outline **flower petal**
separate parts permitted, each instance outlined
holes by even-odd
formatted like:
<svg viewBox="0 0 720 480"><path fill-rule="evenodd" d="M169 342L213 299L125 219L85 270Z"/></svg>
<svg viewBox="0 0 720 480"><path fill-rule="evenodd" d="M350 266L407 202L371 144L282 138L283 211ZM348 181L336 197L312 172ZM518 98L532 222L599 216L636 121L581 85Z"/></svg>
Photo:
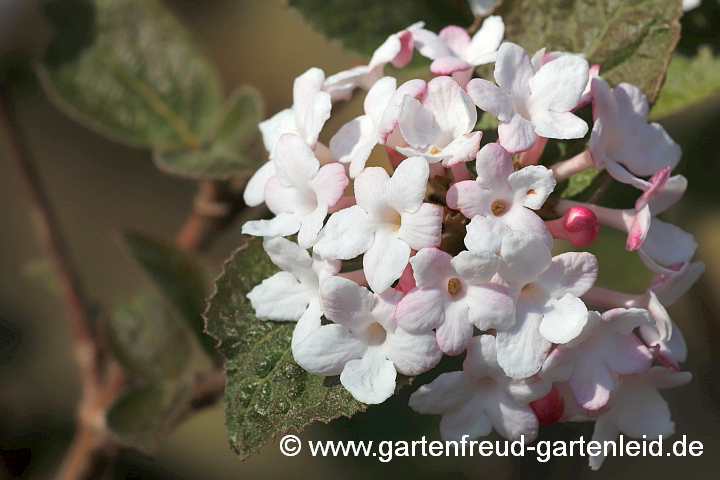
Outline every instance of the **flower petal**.
<svg viewBox="0 0 720 480"><path fill-rule="evenodd" d="M498 127L498 132L499 142L509 153L517 153L529 150L536 144L536 136L535 129L532 123L518 114L514 114L509 121L501 121Z"/></svg>
<svg viewBox="0 0 720 480"><path fill-rule="evenodd" d="M388 360L392 361L397 372L407 375L417 375L427 371L436 366L442 357L442 353L438 347L434 332L416 333L410 333L399 327L394 333L388 335L386 341L383 345L383 350L385 355Z"/></svg>
<svg viewBox="0 0 720 480"><path fill-rule="evenodd" d="M447 294L443 291L446 287L435 287L417 288L412 290L401 299L396 308L394 313L394 317L401 328L413 333L426 332L438 327L445 321L445 311L447 304L446 298Z"/></svg>
<svg viewBox="0 0 720 480"><path fill-rule="evenodd" d="M445 320L436 330L437 343L442 352L449 355L458 355L464 351L467 347L468 341L472 338L473 330L473 326L469 321L468 306L466 302L458 301L446 303L445 316Z"/></svg>
<svg viewBox="0 0 720 480"><path fill-rule="evenodd" d="M352 259L367 251L373 243L375 236L375 225L362 207L355 205L332 214L325 227L321 232L317 242L313 248L314 252L327 259Z"/></svg>
<svg viewBox="0 0 720 480"><path fill-rule="evenodd" d="M374 292L382 293L386 290L402 275L403 271L408 263L411 249L405 241L399 239L395 233L384 230L377 230L374 241L372 245L365 253L363 260L363 268L370 287Z"/></svg>
<svg viewBox="0 0 720 480"><path fill-rule="evenodd" d="M499 265L498 272L503 280L521 285L525 285L530 282L535 281L549 268L552 262L552 257L549 248L534 236L521 232L514 232L505 236L502 242L501 253L502 260Z"/></svg>
<svg viewBox="0 0 720 480"><path fill-rule="evenodd" d="M345 327L341 325L332 324L322 326L307 335L304 340L295 345L292 350L295 361L303 368L309 372L318 375L329 376L341 374L349 361L360 358L364 355L367 349L367 345L354 335Z"/></svg>
<svg viewBox="0 0 720 480"><path fill-rule="evenodd" d="M267 320L286 321L296 321L300 319L307 309L313 293L308 292L308 288L301 284L292 273L283 271L275 274L253 288L247 295L258 318Z"/></svg>
<svg viewBox="0 0 720 480"><path fill-rule="evenodd" d="M571 294L577 297L584 295L596 282L599 267L597 259L594 255L587 252L569 252L553 257L550 267L544 273L537 284L555 298L560 298L567 294Z"/></svg>
<svg viewBox="0 0 720 480"><path fill-rule="evenodd" d="M541 208L556 186L556 181L552 171L542 166L531 165L509 175L507 181L515 192L515 201L528 208L535 210Z"/></svg>
<svg viewBox="0 0 720 480"><path fill-rule="evenodd" d="M470 286L468 289L469 321L480 330L488 330L492 328L499 330L505 330L510 328L515 324L516 316L515 302L507 293L503 287L493 284L478 286Z"/></svg>
<svg viewBox="0 0 720 480"><path fill-rule="evenodd" d="M358 401L369 404L375 404L382 403L395 392L395 381L397 373L392 362L381 355L379 350L370 350L359 360L352 360L348 362L340 375L340 380L342 384L353 396Z"/></svg>
<svg viewBox="0 0 720 480"><path fill-rule="evenodd" d="M423 248L439 246L441 242L442 228L442 224L444 213L442 206L428 203L423 203L417 211L413 213L406 213L402 214L401 226L398 232L398 238L409 245L413 250L419 250Z"/></svg>
<svg viewBox="0 0 720 480"><path fill-rule="evenodd" d="M410 396L409 405L412 409L420 413L427 414L441 414L458 409L468 401L474 392L472 382L468 375L465 371L454 371L441 374L434 380L428 384L423 385Z"/></svg>
<svg viewBox="0 0 720 480"><path fill-rule="evenodd" d="M320 286L320 293L323 304L323 311L328 319L349 329L354 332L361 331L373 322L372 309L375 303L375 298L369 290L343 277L333 276L324 280Z"/></svg>

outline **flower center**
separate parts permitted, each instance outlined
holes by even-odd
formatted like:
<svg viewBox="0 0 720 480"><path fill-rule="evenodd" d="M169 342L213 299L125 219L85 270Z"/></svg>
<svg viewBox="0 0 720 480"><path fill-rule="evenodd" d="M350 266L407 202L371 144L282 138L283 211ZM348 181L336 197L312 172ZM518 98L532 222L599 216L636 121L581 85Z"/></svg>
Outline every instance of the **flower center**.
<svg viewBox="0 0 720 480"><path fill-rule="evenodd" d="M447 288L449 293L453 296L457 294L462 290L462 286L461 281L457 278L452 278L448 280Z"/></svg>
<svg viewBox="0 0 720 480"><path fill-rule="evenodd" d="M492 208L492 213L496 216L500 216L505 213L506 209L506 206L504 202L500 200L497 200L492 203L491 210Z"/></svg>
<svg viewBox="0 0 720 480"><path fill-rule="evenodd" d="M387 332L383 326L380 323L374 322L366 329L365 333L366 341L368 345L381 345L385 340L387 336Z"/></svg>
<svg viewBox="0 0 720 480"><path fill-rule="evenodd" d="M438 146L433 146L430 151L430 154L435 155L441 152L442 150L443 149L436 147Z"/></svg>

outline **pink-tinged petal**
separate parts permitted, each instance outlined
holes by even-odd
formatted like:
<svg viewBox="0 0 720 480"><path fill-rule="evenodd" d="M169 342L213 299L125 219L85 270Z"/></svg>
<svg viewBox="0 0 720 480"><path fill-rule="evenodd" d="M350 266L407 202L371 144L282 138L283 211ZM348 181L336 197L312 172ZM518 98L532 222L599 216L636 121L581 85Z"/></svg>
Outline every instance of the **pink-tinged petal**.
<svg viewBox="0 0 720 480"><path fill-rule="evenodd" d="M543 137L561 139L572 139L585 137L588 131L588 126L585 121L571 113L567 112L560 113L551 111L543 111L537 114L533 114L532 121L536 134Z"/></svg>
<svg viewBox="0 0 720 480"><path fill-rule="evenodd" d="M496 396L497 400L490 402L485 402L485 410L497 432L504 438L514 441L522 439L526 443L533 442L537 437L539 429L539 421L530 407L518 405L512 398L505 394L497 391Z"/></svg>
<svg viewBox="0 0 720 480"><path fill-rule="evenodd" d="M438 155L444 157L442 161L444 167L452 167L472 161L476 156L480 148L480 144L483 134L482 132L476 131L455 138L452 142L442 149Z"/></svg>
<svg viewBox="0 0 720 480"><path fill-rule="evenodd" d="M453 73L472 70L473 66L461 59L454 56L446 56L433 61L430 68L432 73L439 75L452 75Z"/></svg>
<svg viewBox="0 0 720 480"><path fill-rule="evenodd" d="M650 201L650 208L653 215L658 215L664 212L682 198L687 188L687 179L681 175L676 175L669 178L667 183L655 198Z"/></svg>
<svg viewBox="0 0 720 480"><path fill-rule="evenodd" d="M644 253L654 260L664 265L674 265L689 262L694 254L697 247L697 244L693 236L676 226L662 221L656 218L653 218L648 230L646 239L642 245Z"/></svg>
<svg viewBox="0 0 720 480"><path fill-rule="evenodd" d="M298 321L306 311L310 302L311 296L306 286L302 285L292 273L283 271L275 274L253 288L247 295L258 318L266 320L287 321Z"/></svg>
<svg viewBox="0 0 720 480"><path fill-rule="evenodd" d="M389 141L388 137L395 131L398 124L402 101L406 94L417 99L423 96L427 90L427 85L425 81L418 79L414 79L404 83L398 88L390 102L382 113L377 125L378 131L378 139L379 143L384 144Z"/></svg>
<svg viewBox="0 0 720 480"><path fill-rule="evenodd" d="M529 108L534 122L537 111L569 112L578 104L587 85L589 76L589 66L587 60L578 55L564 55L552 61L545 63L527 82L532 93ZM553 137L542 133L538 132L541 136ZM578 137L560 137L564 138L580 138Z"/></svg>
<svg viewBox="0 0 720 480"><path fill-rule="evenodd" d="M395 392L395 381L397 373L391 361L383 357L379 351L369 351L359 360L352 360L348 362L340 375L340 380L342 384L353 396L358 401L369 404L375 404L382 403Z"/></svg>
<svg viewBox="0 0 720 480"><path fill-rule="evenodd" d="M507 184L508 178L514 171L512 158L508 152L499 143L489 143L482 148L478 153L476 162L477 182L482 187L492 190L497 190L502 186Z"/></svg>
<svg viewBox="0 0 720 480"><path fill-rule="evenodd" d="M303 216L300 228L298 232L298 243L301 247L308 248L312 247L316 241L319 233L323 226L324 220L328 212L328 207L326 203L320 203L316 209L312 212Z"/></svg>
<svg viewBox="0 0 720 480"><path fill-rule="evenodd" d="M472 78L474 70L472 68L467 70L462 70L452 73L451 77L460 87L464 89Z"/></svg>
<svg viewBox="0 0 720 480"><path fill-rule="evenodd" d="M569 293L558 299L551 299L546 306L546 310L542 321L539 328L544 338L553 343L562 344L572 341L579 336L588 320L588 311L583 301Z"/></svg>
<svg viewBox="0 0 720 480"><path fill-rule="evenodd" d="M486 216L476 215L466 227L467 232L465 237L464 242L469 251L478 253L483 252L495 253L499 251L504 237L508 232L506 225L501 219L493 215Z"/></svg>
<svg viewBox="0 0 720 480"><path fill-rule="evenodd" d="M259 123L258 126L263 137L263 141L265 148L269 153L272 158L277 142L282 135L288 133L298 134L298 129L295 118L295 113L292 108L288 108L279 112L270 118Z"/></svg>
<svg viewBox="0 0 720 480"><path fill-rule="evenodd" d="M346 175L344 167L337 163L332 163L321 167L317 174L311 182L313 189L316 193L318 203L326 204L330 207L335 206L339 200L343 197L345 190L349 184L349 180Z"/></svg>
<svg viewBox="0 0 720 480"><path fill-rule="evenodd" d="M426 161L418 157L412 157L402 162L397 168L390 179L386 184L386 197L389 205L399 213L414 213L419 209L423 202L427 188L427 184L429 175L429 167Z"/></svg>
<svg viewBox="0 0 720 480"><path fill-rule="evenodd" d="M386 358L393 362L395 369L400 373L407 375L417 375L425 372L437 365L442 357L442 353L439 348L433 332L419 333L410 333L399 327L394 333L388 334L386 342L382 345Z"/></svg>
<svg viewBox="0 0 720 480"><path fill-rule="evenodd" d="M505 26L501 16L490 16L484 20L482 26L473 37L465 58L470 63L475 66L482 65L496 61L497 51L502 41L505 31Z"/></svg>
<svg viewBox="0 0 720 480"><path fill-rule="evenodd" d="M377 230L373 244L365 253L363 260L363 268L370 287L373 291L380 293L388 289L402 274L410 258L410 246L405 242L397 238L395 232L388 232L384 230Z"/></svg>
<svg viewBox="0 0 720 480"><path fill-rule="evenodd" d="M368 167L356 179L354 183L354 189L357 205L361 207L368 213L374 216L382 217L387 209L386 187L390 177L384 169L380 167Z"/></svg>
<svg viewBox="0 0 720 480"><path fill-rule="evenodd" d="M394 317L397 322L398 326L411 333L427 332L440 326L445 321L445 309L449 300L446 291L446 285L432 287L418 288L411 291L402 298L395 309Z"/></svg>
<svg viewBox="0 0 720 480"><path fill-rule="evenodd" d="M596 121L600 118L606 117L612 120L618 117L618 110L617 103L612 93L612 90L607 82L602 77L596 77L591 80L592 109L593 111L593 120Z"/></svg>
<svg viewBox="0 0 720 480"><path fill-rule="evenodd" d="M644 325L640 326L639 331L640 335L649 347L649 351L665 366L675 370L679 370L679 364L687 361L688 352L687 345L682 333L673 321L672 328L673 335L670 339L666 341L662 339L656 326L652 325Z"/></svg>
<svg viewBox="0 0 720 480"><path fill-rule="evenodd" d="M598 77L600 72L600 67L599 63L594 65L590 66L588 83L578 104L573 110L577 110L589 104L592 100L592 79Z"/></svg>
<svg viewBox="0 0 720 480"><path fill-rule="evenodd" d="M371 311L375 303L375 298L371 292L348 279L338 276L333 276L325 279L320 286L320 295L322 299L325 316L330 320L346 327L354 332L359 331L366 327L372 322Z"/></svg>
<svg viewBox="0 0 720 480"><path fill-rule="evenodd" d="M441 30L438 35L438 36L453 52L456 56L460 57L464 56L471 42L471 38L465 29L456 25L449 25Z"/></svg>
<svg viewBox="0 0 720 480"><path fill-rule="evenodd" d="M602 316L603 321L607 323L606 328L620 335L629 335L637 328L643 325L654 325L655 323L653 319L647 310L638 308L617 308L606 311Z"/></svg>
<svg viewBox="0 0 720 480"><path fill-rule="evenodd" d="M445 132L451 132L453 138L472 132L477 122L477 109L468 95L456 81L449 77L441 76L433 78L427 85L428 91L422 102L423 106L430 112L440 131ZM408 143L413 144L408 138ZM447 133L439 138L445 137Z"/></svg>
<svg viewBox="0 0 720 480"><path fill-rule="evenodd" d="M654 319L656 328L657 328L661 339L664 341L671 339L673 322L672 321L664 306L660 302L655 294L652 290L646 290L647 304L647 309Z"/></svg>
<svg viewBox="0 0 720 480"><path fill-rule="evenodd" d="M565 403L563 398L558 392L556 387L552 386L551 391L545 396L537 400L530 402L529 406L530 406L537 417L540 424L552 424L558 422L563 416L565 408Z"/></svg>
<svg viewBox="0 0 720 480"><path fill-rule="evenodd" d="M471 323L479 329L484 331L489 329L504 330L511 328L515 324L516 318L516 311L514 299L509 296L506 290L501 286L493 284L488 284L479 286L469 286L468 289L469 319Z"/></svg>
<svg viewBox="0 0 720 480"><path fill-rule="evenodd" d="M317 295L315 298L311 299L306 310L300 318L293 331L291 345L293 348L306 338L312 332L321 327L321 318L323 314L322 307L322 303Z"/></svg>
<svg viewBox="0 0 720 480"><path fill-rule="evenodd" d="M532 401L539 399L548 394L552 387L551 381L550 383L537 377L532 377L527 379L510 381L507 385L507 391L516 403L523 406L527 405Z"/></svg>
<svg viewBox="0 0 720 480"><path fill-rule="evenodd" d="M481 380L485 377L498 378L503 378L505 375L497 360L497 347L495 337L484 334L472 338L468 343L468 349L466 358L463 363L464 372L465 370L475 382Z"/></svg>
<svg viewBox="0 0 720 480"><path fill-rule="evenodd" d="M607 343L607 354L604 358L608 368L614 372L623 375L631 375L640 374L650 369L652 363L653 357L646 347L633 333L625 335L613 335L613 341Z"/></svg>
<svg viewBox="0 0 720 480"><path fill-rule="evenodd" d="M441 414L458 409L470 399L474 391L471 379L465 371L454 371L441 374L434 380L430 383L422 386L411 395L409 402L409 406L414 410L420 413L427 414Z"/></svg>
<svg viewBox="0 0 720 480"><path fill-rule="evenodd" d="M515 202L519 202L524 206L536 210L542 207L545 202L556 186L556 181L552 171L542 166L531 165L509 175L507 181L515 192Z"/></svg>
<svg viewBox="0 0 720 480"><path fill-rule="evenodd" d="M548 355L552 344L541 335L539 328L543 317L542 313L528 310L527 306L520 303L517 307L516 325L505 331L498 331L496 337L498 362L507 375L515 379L522 379L530 377L539 371Z"/></svg>
<svg viewBox="0 0 720 480"><path fill-rule="evenodd" d="M516 231L504 237L502 242L501 253L502 260L499 265L498 272L503 280L522 285L538 280L542 274L549 268L552 262L552 256L549 248L534 236L526 233Z"/></svg>
<svg viewBox="0 0 720 480"><path fill-rule="evenodd" d="M504 223L508 231L514 231L523 232L532 235L545 244L547 248L551 249L553 244L552 241L552 236L541 218L533 211L523 207L512 207L509 212L498 218Z"/></svg>
<svg viewBox="0 0 720 480"><path fill-rule="evenodd" d="M270 237L282 237L294 234L300 230L302 223L301 217L295 214L287 213L281 213L269 220L261 220L249 221L244 224L242 228L242 233L248 235Z"/></svg>
<svg viewBox="0 0 720 480"><path fill-rule="evenodd" d="M600 227L597 217L593 211L586 207L576 206L570 208L561 219L545 222L547 226L554 238L564 239L569 241L576 247L582 248L591 245L596 239L599 233Z"/></svg>
<svg viewBox="0 0 720 480"><path fill-rule="evenodd" d="M367 94L364 101L364 112L372 118L373 124L377 124L385 111L393 99L396 92L397 82L394 77L383 77L374 84Z"/></svg>
<svg viewBox="0 0 720 480"><path fill-rule="evenodd" d="M534 73L530 58L525 50L521 47L515 44L509 42L505 42L500 46L498 50L494 74L495 79L499 87L507 93L511 93L516 98L527 98L530 94L529 80L533 77Z"/></svg>
<svg viewBox="0 0 720 480"><path fill-rule="evenodd" d="M408 264L403 272L403 274L398 281L398 283L395 288L400 291L406 294L412 290L417 287L415 280L413 276L413 269L411 265L412 264ZM364 279L364 273L363 276Z"/></svg>
<svg viewBox="0 0 720 480"><path fill-rule="evenodd" d="M448 412L443 415L440 424L441 439L448 441L458 441L462 440L464 436L468 436L471 440L489 435L492 430L493 425L490 419L484 411L483 397L475 394L465 403L460 408Z"/></svg>
<svg viewBox="0 0 720 480"><path fill-rule="evenodd" d="M666 306L670 306L686 293L699 278L705 270L705 266L703 262L692 262L682 275L667 280L660 285L656 276L653 280L653 284L650 288L656 292L658 298L661 303Z"/></svg>
<svg viewBox="0 0 720 480"><path fill-rule="evenodd" d="M421 55L434 60L435 59L452 55L452 52L445 42L434 33L422 28L420 29L412 30L412 34L415 47Z"/></svg>
<svg viewBox="0 0 720 480"><path fill-rule="evenodd" d="M396 322L393 317L393 313L404 294L400 291L393 288L390 288L379 294L375 294L375 303L371 311L374 321L380 324L388 333L392 333L396 331L398 327Z"/></svg>
<svg viewBox="0 0 720 480"><path fill-rule="evenodd" d="M490 206L494 200L492 191L482 187L475 181L467 180L452 184L446 195L446 201L449 208L461 211L465 217L472 219L477 215L487 215L491 213Z"/></svg>
<svg viewBox="0 0 720 480"><path fill-rule="evenodd" d="M331 216L313 248L314 252L325 258L346 260L354 258L365 252L373 243L375 235L375 226L366 212L359 206L355 205L337 212Z"/></svg>
<svg viewBox="0 0 720 480"><path fill-rule="evenodd" d="M572 376L568 379L568 384L572 392L575 399L582 408L593 411L601 409L608 403L611 393L615 387L612 377L606 366L601 362L585 361L581 357L576 364Z"/></svg>
<svg viewBox="0 0 720 480"><path fill-rule="evenodd" d="M508 122L501 121L498 128L499 143L510 153L518 153L529 150L536 144L536 134L533 124L518 114L514 114Z"/></svg>
<svg viewBox="0 0 720 480"><path fill-rule="evenodd" d="M634 186L636 188L643 190L647 189L650 184L646 181L637 177L620 164L604 156L598 157L602 159L599 163L597 157L598 154L593 152L592 145L591 147L591 154L593 155L593 159L597 166L601 168L604 167L613 178L619 182Z"/></svg>
<svg viewBox="0 0 720 480"><path fill-rule="evenodd" d="M657 197L664 189L669 179L671 171L670 167L664 167L663 169L653 175L649 180L650 186L636 201L635 206L636 210L639 210Z"/></svg>
<svg viewBox="0 0 720 480"><path fill-rule="evenodd" d="M496 116L501 121L505 122L510 121L515 112L511 97L505 92L489 81L482 79L472 79L467 85L467 93L476 105L482 110L490 113Z"/></svg>
<svg viewBox="0 0 720 480"><path fill-rule="evenodd" d="M626 250L633 251L641 247L644 243L653 224L660 221L656 219L653 219L649 208L647 205L637 213L629 229L626 245Z"/></svg>
<svg viewBox="0 0 720 480"><path fill-rule="evenodd" d="M312 98L316 93L321 92L325 77L324 73L321 69L313 67L308 70L294 80L293 87L293 108L303 116L310 107L312 102Z"/></svg>
<svg viewBox="0 0 720 480"><path fill-rule="evenodd" d="M633 133L632 137L628 138L615 152L613 156L615 160L626 165L628 169L637 175L642 176L652 175L666 166L673 168L678 164L682 155L681 147L675 143L660 124L656 123L640 125Z"/></svg>
<svg viewBox="0 0 720 480"><path fill-rule="evenodd" d="M403 213L400 228L398 231L398 238L409 245L413 250L419 250L423 248L439 246L441 242L442 228L442 223L444 215L444 211L442 207L438 205L427 203L423 203L419 209L413 213Z"/></svg>
<svg viewBox="0 0 720 480"><path fill-rule="evenodd" d="M376 128L371 118L367 114L354 119L341 127L335 135L330 140L330 150L333 158L342 163L351 163L351 176L357 177L364 167L371 152L377 141Z"/></svg>
<svg viewBox="0 0 720 480"><path fill-rule="evenodd" d="M458 355L466 349L469 341L472 337L473 331L473 326L469 321L468 306L466 302L460 301L455 301L446 304L445 316L445 320L436 330L437 343L441 351L448 355Z"/></svg>
<svg viewBox="0 0 720 480"><path fill-rule="evenodd" d="M497 271L497 268L500 258L492 252L482 252L472 253L468 251L461 252L451 260L452 265L457 273L468 283L472 285L478 285L486 283L490 281Z"/></svg>
<svg viewBox="0 0 720 480"><path fill-rule="evenodd" d="M568 252L553 257L550 267L544 272L537 284L546 291L551 292L555 298L560 298L567 294L579 297L583 295L594 285L597 278L599 266L597 259L593 254L586 252Z"/></svg>
<svg viewBox="0 0 720 480"><path fill-rule="evenodd" d="M457 274L453 267L451 255L437 248L423 248L414 256L410 260L417 286L422 288L442 284Z"/></svg>
<svg viewBox="0 0 720 480"><path fill-rule="evenodd" d="M392 34L374 51L368 66L372 69L385 67L384 65L391 62L401 51L403 47L400 39L396 34Z"/></svg>
<svg viewBox="0 0 720 480"><path fill-rule="evenodd" d="M293 347L293 355L296 362L306 370L314 374L328 376L341 374L348 362L363 356L367 349L367 345L355 336L344 326L335 324L322 326L307 335L304 340Z"/></svg>
<svg viewBox="0 0 720 480"><path fill-rule="evenodd" d="M425 148L432 144L436 138L442 136L442 132L431 112L427 109L416 99L407 94L403 99L398 120L398 126L403 138L412 146L418 148Z"/></svg>
<svg viewBox="0 0 720 480"><path fill-rule="evenodd" d="M271 160L267 162L255 172L249 181L243 193L243 200L250 208L262 204L265 200L265 187L268 180L276 175L276 173L274 161Z"/></svg>
<svg viewBox="0 0 720 480"><path fill-rule="evenodd" d="M396 68L405 68L409 63L411 61L414 47L414 42L411 30L405 30L398 33L397 37L400 42L400 49L392 61L392 65Z"/></svg>

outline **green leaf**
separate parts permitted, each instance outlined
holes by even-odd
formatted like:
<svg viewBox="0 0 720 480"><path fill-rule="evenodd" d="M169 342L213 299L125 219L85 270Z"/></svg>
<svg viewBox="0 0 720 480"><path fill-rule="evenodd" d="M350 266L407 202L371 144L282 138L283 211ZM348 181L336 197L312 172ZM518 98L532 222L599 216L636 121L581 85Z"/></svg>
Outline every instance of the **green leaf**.
<svg viewBox="0 0 720 480"><path fill-rule="evenodd" d="M295 324L258 320L246 294L256 285L278 271L264 251L260 240L254 239L236 251L224 265L223 272L216 282L216 291L205 314L207 331L220 341L218 348L227 358L227 387L225 392L226 418L231 446L243 459L280 433L292 428L299 430L316 420L329 421L340 416L350 416L366 407L355 400L339 383L327 378L309 374L294 362L291 350L291 337Z"/></svg>
<svg viewBox="0 0 720 480"><path fill-rule="evenodd" d="M159 168L171 174L198 179L225 179L255 170L267 160L267 155L258 126L264 115L264 106L259 93L250 87L243 87L236 91L227 103L209 144L201 150L195 151L185 149L173 150L156 149L153 153L154 159Z"/></svg>
<svg viewBox="0 0 720 480"><path fill-rule="evenodd" d="M54 102L69 115L97 132L130 145L147 147L154 146L200 149L210 133L222 101L222 90L217 71L193 40L190 34L171 13L156 0L76 0L72 2L63 1L48 10L50 21L55 20L57 37L51 42L42 61L38 62L36 70L46 91ZM60 7L67 4L74 5L74 11L84 12L79 24L87 26L82 41L73 40L79 33L68 26L67 18Z"/></svg>
<svg viewBox="0 0 720 480"><path fill-rule="evenodd" d="M648 95L651 103L656 100L662 86L671 56L679 39L682 0L606 0L602 1L572 0L504 0L494 13L502 16L506 26L505 38L520 45L532 53L541 48L587 54L591 64L601 64L600 74L612 85L625 82L635 85Z"/></svg>
<svg viewBox="0 0 720 480"><path fill-rule="evenodd" d="M160 288L189 324L203 347L212 356L216 355L214 340L204 333L204 325L202 314L206 306L206 299L209 293L209 284L208 273L195 260L191 255L170 245L163 243L141 234L132 232L125 232L123 237L134 259L138 261L151 278Z"/></svg>
<svg viewBox="0 0 720 480"><path fill-rule="evenodd" d="M156 452L159 442L167 432L172 421L175 409L186 399L190 386L189 382L181 380L174 382L165 382L141 387L125 393L117 399L111 407L107 415L107 422L113 434L120 443L126 446L135 448L147 454L152 454Z"/></svg>
<svg viewBox="0 0 720 480"><path fill-rule="evenodd" d="M712 50L709 46L704 46L699 49L697 56L691 58L681 54L675 54L670 65L665 83L658 99L652 110L652 118L659 118L673 114L683 109L702 102L720 90L720 56L714 56Z"/></svg>
<svg viewBox="0 0 720 480"><path fill-rule="evenodd" d="M118 301L112 309L108 321L108 336L115 355L124 367L133 373L142 377L154 379L177 378L182 374L187 365L191 350L189 339L190 334L185 325L174 313L170 307L156 293L147 291L125 301Z"/></svg>
<svg viewBox="0 0 720 480"><path fill-rule="evenodd" d="M369 56L392 34L396 33L419 21L424 21L429 29L437 31L450 24L468 26L475 20L466 1L439 0L289 0L290 6L297 8L314 27L329 38L338 41L345 48Z"/></svg>

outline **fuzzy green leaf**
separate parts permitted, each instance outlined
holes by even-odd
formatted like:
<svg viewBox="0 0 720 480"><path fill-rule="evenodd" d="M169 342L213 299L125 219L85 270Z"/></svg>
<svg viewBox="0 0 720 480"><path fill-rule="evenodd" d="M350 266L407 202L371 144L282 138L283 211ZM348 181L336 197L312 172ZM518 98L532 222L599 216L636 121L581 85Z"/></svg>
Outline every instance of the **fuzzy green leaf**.
<svg viewBox="0 0 720 480"><path fill-rule="evenodd" d="M236 251L224 265L223 272L216 282L216 291L205 314L207 331L220 341L218 348L227 358L227 387L225 392L226 420L232 448L244 458L278 435L292 428L299 430L315 420L329 421L340 416L350 416L366 407L354 399L339 383L326 378L309 374L294 362L291 350L291 338L295 323L258 320L246 294L260 282L278 271L264 251L260 240L254 239Z"/></svg>
<svg viewBox="0 0 720 480"><path fill-rule="evenodd" d="M186 326L158 294L147 291L126 301L118 301L111 310L108 321L108 335L115 355L127 370L141 377L153 379L178 378L183 372L187 364L190 354L189 332Z"/></svg>
<svg viewBox="0 0 720 480"><path fill-rule="evenodd" d="M213 339L204 333L204 323L202 317L209 291L209 283L208 274L195 260L191 255L172 246L138 233L126 232L123 237L132 255L178 310L190 325L204 349L211 355L216 355Z"/></svg>
<svg viewBox="0 0 720 480"><path fill-rule="evenodd" d="M200 149L210 133L222 101L222 90L217 71L193 40L190 34L171 13L156 0L63 0L49 4L48 18L56 24L56 35L36 69L43 85L50 97L67 114L100 133L127 144L146 147L155 146ZM82 13L77 23L86 26L83 37L64 20L75 11ZM73 7L65 16L62 9L69 5Z"/></svg>
<svg viewBox="0 0 720 480"><path fill-rule="evenodd" d="M532 53L541 48L587 54L591 64L601 64L600 74L612 85L625 82L635 85L648 95L651 102L656 100L662 86L671 56L679 39L680 34L681 0L608 0L598 1L576 0L504 0L494 13L502 16L506 26L506 39L517 43Z"/></svg>
<svg viewBox="0 0 720 480"><path fill-rule="evenodd" d="M424 21L427 28L437 31L450 24L469 26L474 18L466 1L439 0L289 0L289 4L300 11L307 20L318 30L332 40L337 40L345 48L369 56L392 34L396 33L419 21Z"/></svg>
<svg viewBox="0 0 720 480"><path fill-rule="evenodd" d="M178 405L184 401L189 391L190 382L183 380L171 382L164 382L140 387L125 393L116 400L109 410L107 417L108 426L115 437L122 445L137 449L147 454L155 454L160 441L167 432L169 424L172 420L172 415Z"/></svg>
<svg viewBox="0 0 720 480"><path fill-rule="evenodd" d="M720 90L720 56L714 56L712 50L709 46L704 46L699 49L697 56L691 58L681 54L675 54L669 68L667 78L659 97L652 111L652 118L659 118L679 112L683 109L702 102Z"/></svg>
<svg viewBox="0 0 720 480"><path fill-rule="evenodd" d="M156 149L153 153L154 160L160 169L172 174L197 179L226 179L256 170L268 159L258 126L264 115L262 99L257 91L246 86L235 92L226 105L209 144L201 150L194 151L185 149L173 150Z"/></svg>

